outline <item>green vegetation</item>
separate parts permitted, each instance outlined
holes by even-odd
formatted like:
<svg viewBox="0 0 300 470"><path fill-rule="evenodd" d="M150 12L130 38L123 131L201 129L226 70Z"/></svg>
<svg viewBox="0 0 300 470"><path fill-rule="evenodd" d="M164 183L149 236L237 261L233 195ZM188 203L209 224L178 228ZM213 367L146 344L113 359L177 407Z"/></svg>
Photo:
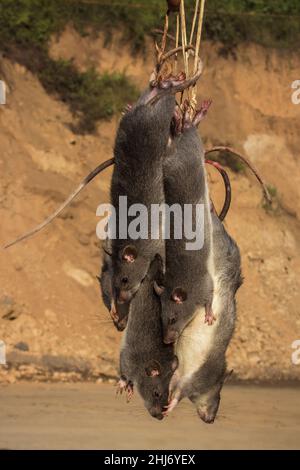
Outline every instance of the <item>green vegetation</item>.
<svg viewBox="0 0 300 470"><path fill-rule="evenodd" d="M61 60L56 62L48 58L45 62L45 67L38 71L38 75L43 85L48 92L58 94L62 100L66 102L75 116L79 118L77 123L73 128L73 130L80 133L93 132L97 121L109 118L122 110L127 102L132 102L136 100L138 95L137 90L123 74L107 74L99 75L93 68L81 74L71 62Z"/></svg>
<svg viewBox="0 0 300 470"><path fill-rule="evenodd" d="M300 40L300 2L297 0L288 0L284 1L280 0L225 0L208 0L208 12L205 25L205 33L208 38L221 41L226 46L233 47L242 42L250 41L255 42L267 47L284 48L295 48Z"/></svg>
<svg viewBox="0 0 300 470"><path fill-rule="evenodd" d="M267 187L269 194L271 198L271 202L269 202L264 199L263 198L262 205L263 209L270 214L274 215L278 214L280 208L280 204L278 196L277 188L271 185L267 185Z"/></svg>
<svg viewBox="0 0 300 470"><path fill-rule="evenodd" d="M122 30L122 40L131 43L133 52L143 51L147 35L151 34L153 29L162 27L165 10L165 0L0 0L0 50L37 73L43 84L48 90L56 93L69 104L73 112L81 116L81 131L92 131L97 120L107 118L136 96L137 92L125 76L119 75L98 76L93 69L83 74L79 73L71 63L52 61L48 55L48 43L52 34L60 32L70 21L81 34L86 34L86 27L103 32L109 42L114 30ZM204 38L222 42L224 51L231 50L239 43L249 41L272 47L295 49L300 42L300 0L207 0L204 28ZM187 16L191 21L194 0L186 0Z"/></svg>
<svg viewBox="0 0 300 470"><path fill-rule="evenodd" d="M71 62L50 59L48 52L48 43L51 35L62 30L68 21L77 20L76 25L81 28L82 13L77 2L54 0L0 0L0 48L7 56L20 63L36 74L47 91L55 94L68 104L76 119L75 131L82 133L94 131L97 121L110 118L113 114L121 111L128 102L135 101L139 92L124 74L107 74L99 75L93 68L81 74ZM94 19L91 11L89 11L91 24L93 24Z"/></svg>
<svg viewBox="0 0 300 470"><path fill-rule="evenodd" d="M32 44L45 46L52 33L60 31L66 23L71 21L77 30L83 33L87 25L106 32L108 41L114 28L122 28L124 40L131 41L134 50L143 49L145 36L151 32L153 28L162 27L162 20L165 10L165 0L0 0L0 38L2 43L14 41L19 44ZM300 2L296 0L207 0L206 5L206 12L204 28L204 37L222 42L227 45L233 46L242 41L254 41L268 46L283 47L294 47L300 40ZM186 0L186 7L190 19L195 0Z"/></svg>

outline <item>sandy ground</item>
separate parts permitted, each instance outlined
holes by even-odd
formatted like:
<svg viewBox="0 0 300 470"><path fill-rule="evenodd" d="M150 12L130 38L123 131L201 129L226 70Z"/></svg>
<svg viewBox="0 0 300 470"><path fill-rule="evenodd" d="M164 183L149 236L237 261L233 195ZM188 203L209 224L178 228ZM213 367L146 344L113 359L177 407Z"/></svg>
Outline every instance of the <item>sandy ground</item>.
<svg viewBox="0 0 300 470"><path fill-rule="evenodd" d="M114 387L110 385L80 384L53 384L49 385L33 384L16 384L0 387L0 449L174 449L300 449L300 388L279 388L248 386L227 386L224 390L219 417L213 425L206 425L199 420L189 402L182 402L174 414L161 422L153 420L144 410L140 398L136 397L130 404L126 404L124 396L116 398Z"/></svg>

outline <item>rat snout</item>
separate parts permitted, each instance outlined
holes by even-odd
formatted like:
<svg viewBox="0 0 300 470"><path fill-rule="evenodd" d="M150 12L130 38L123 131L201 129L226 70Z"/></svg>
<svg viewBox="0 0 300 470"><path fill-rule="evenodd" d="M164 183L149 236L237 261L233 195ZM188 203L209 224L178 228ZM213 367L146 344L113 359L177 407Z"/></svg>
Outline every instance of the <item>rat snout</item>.
<svg viewBox="0 0 300 470"><path fill-rule="evenodd" d="M163 342L166 344L171 344L175 342L178 338L178 332L175 330L167 329L167 330L164 335Z"/></svg>
<svg viewBox="0 0 300 470"><path fill-rule="evenodd" d="M208 411L205 410L197 409L197 412L199 416L202 420L203 421L207 424L213 424L215 419L215 415L209 414Z"/></svg>
<svg viewBox="0 0 300 470"><path fill-rule="evenodd" d="M118 302L121 303L125 303L129 302L132 298L132 296L131 292L127 290L121 289L119 292L118 298Z"/></svg>
<svg viewBox="0 0 300 470"><path fill-rule="evenodd" d="M123 332L127 325L127 317L123 318L122 320L114 321L114 324L118 331Z"/></svg>
<svg viewBox="0 0 300 470"><path fill-rule="evenodd" d="M149 411L151 416L159 420L161 420L165 417L164 416L160 407L156 406L155 406L151 408L150 409Z"/></svg>

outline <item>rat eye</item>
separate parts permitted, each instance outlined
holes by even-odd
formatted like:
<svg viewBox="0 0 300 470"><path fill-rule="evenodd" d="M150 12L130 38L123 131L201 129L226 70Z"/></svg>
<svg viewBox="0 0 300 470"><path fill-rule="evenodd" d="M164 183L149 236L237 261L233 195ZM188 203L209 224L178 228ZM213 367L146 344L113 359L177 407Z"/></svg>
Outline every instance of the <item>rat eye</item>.
<svg viewBox="0 0 300 470"><path fill-rule="evenodd" d="M176 318L177 317L174 316L170 317L168 321L169 325L174 325L176 322Z"/></svg>
<svg viewBox="0 0 300 470"><path fill-rule="evenodd" d="M161 399L161 395L156 389L153 394L155 398L159 399L160 397Z"/></svg>
<svg viewBox="0 0 300 470"><path fill-rule="evenodd" d="M123 285L129 284L128 283L128 278L127 277L123 277L121 281Z"/></svg>

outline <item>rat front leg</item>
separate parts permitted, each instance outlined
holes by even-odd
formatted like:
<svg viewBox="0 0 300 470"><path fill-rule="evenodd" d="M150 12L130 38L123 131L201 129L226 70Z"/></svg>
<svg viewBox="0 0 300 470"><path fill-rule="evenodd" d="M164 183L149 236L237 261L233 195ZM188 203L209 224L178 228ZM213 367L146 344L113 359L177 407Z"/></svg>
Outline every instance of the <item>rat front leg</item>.
<svg viewBox="0 0 300 470"><path fill-rule="evenodd" d="M169 388L169 396L168 400L170 401L178 386L180 381L180 376L179 371L180 370L176 369L170 381Z"/></svg>
<svg viewBox="0 0 300 470"><path fill-rule="evenodd" d="M182 397L182 388L181 377L179 371L179 369L176 369L171 379L169 386L169 393L168 404L165 408L165 409L162 415L167 416L169 412L173 411L173 410L177 405L181 399Z"/></svg>
<svg viewBox="0 0 300 470"><path fill-rule="evenodd" d="M124 391L125 393L126 391L126 400L128 404L131 400L134 394L134 387L132 381L128 380L124 375L122 375L119 380L117 384L117 388L116 392L117 396L118 394L122 395Z"/></svg>
<svg viewBox="0 0 300 470"><path fill-rule="evenodd" d="M182 390L180 386L178 385L175 392L173 394L168 404L165 408L163 414L165 416L169 415L167 414L171 412L172 412L182 398Z"/></svg>
<svg viewBox="0 0 300 470"><path fill-rule="evenodd" d="M209 326L213 325L216 320L216 318L213 313L212 306L211 302L205 305L205 324L206 322Z"/></svg>
<svg viewBox="0 0 300 470"><path fill-rule="evenodd" d="M120 379L117 385L117 389L116 394L118 394L122 395L123 391L126 392L127 399L127 403L130 401L133 396L134 391L133 386L133 382L131 379L132 375L131 372L127 358L126 351L122 350L120 354Z"/></svg>
<svg viewBox="0 0 300 470"><path fill-rule="evenodd" d="M134 394L134 388L133 383L129 380L127 383L126 388L127 398L127 402L128 404L131 400Z"/></svg>

